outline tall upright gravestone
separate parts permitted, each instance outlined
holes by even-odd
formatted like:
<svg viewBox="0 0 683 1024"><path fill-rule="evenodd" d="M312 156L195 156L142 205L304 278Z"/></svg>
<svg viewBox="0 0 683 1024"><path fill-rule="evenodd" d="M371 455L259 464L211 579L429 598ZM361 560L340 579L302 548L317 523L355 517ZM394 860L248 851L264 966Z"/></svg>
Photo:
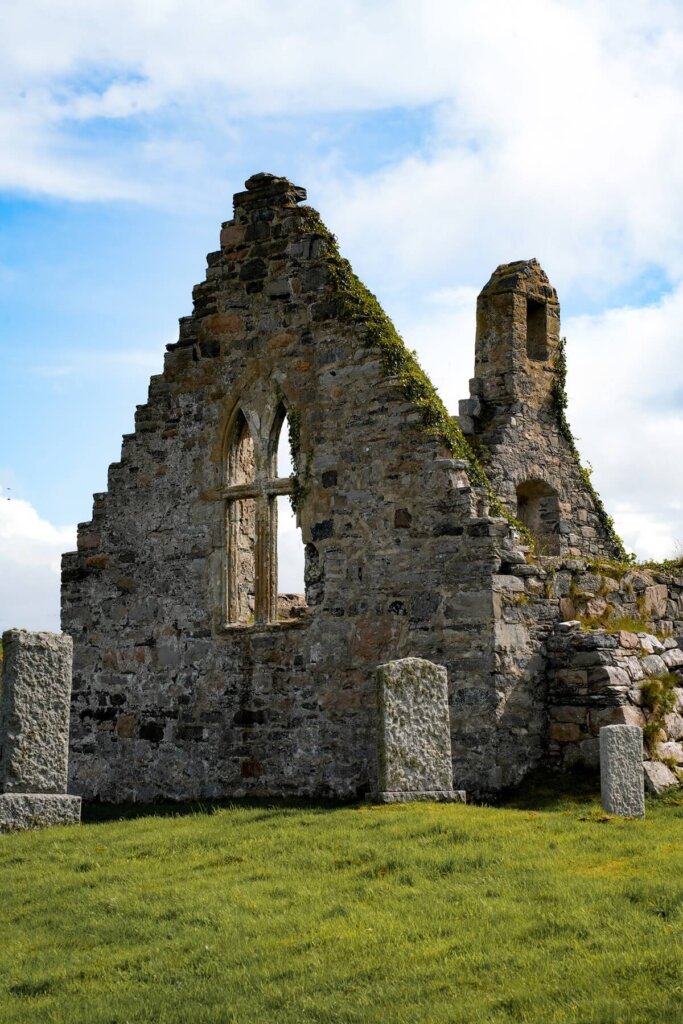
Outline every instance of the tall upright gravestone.
<svg viewBox="0 0 683 1024"><path fill-rule="evenodd" d="M453 790L453 774L446 669L423 659L405 658L382 665L377 669L379 721L379 776L377 797L381 802L434 801L448 801L465 802L465 792Z"/></svg>
<svg viewBox="0 0 683 1024"><path fill-rule="evenodd" d="M13 629L3 633L3 665L0 704L0 832L80 821L81 798L66 794L72 659L72 642L70 636Z"/></svg>
<svg viewBox="0 0 683 1024"><path fill-rule="evenodd" d="M608 813L628 817L643 817L645 812L644 795L643 748L642 730L636 725L615 724L601 728L599 735L602 806Z"/></svg>

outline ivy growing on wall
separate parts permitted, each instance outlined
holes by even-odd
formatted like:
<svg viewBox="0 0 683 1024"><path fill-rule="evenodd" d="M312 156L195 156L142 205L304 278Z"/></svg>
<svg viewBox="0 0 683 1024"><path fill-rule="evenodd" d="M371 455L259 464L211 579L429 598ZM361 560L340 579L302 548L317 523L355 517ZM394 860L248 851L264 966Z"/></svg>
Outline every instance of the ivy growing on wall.
<svg viewBox="0 0 683 1024"><path fill-rule="evenodd" d="M479 460L465 438L455 418L450 415L431 381L419 364L416 353L408 348L376 298L357 277L350 264L339 252L335 237L324 225L317 211L311 208L301 208L307 230L319 236L324 242L327 269L339 300L338 315L362 327L368 345L376 346L380 350L385 374L398 378L404 397L415 404L421 412L423 430L425 434L442 442L455 458L465 462L471 484L487 492L492 514L503 517L531 543L531 538L523 524L519 523L498 499Z"/></svg>
<svg viewBox="0 0 683 1024"><path fill-rule="evenodd" d="M300 414L295 409L290 409L287 417L289 443L292 462L292 490L290 494L290 502L292 510L296 513L302 502L309 484L310 466L310 459L305 459L301 450L300 429Z"/></svg>
<svg viewBox="0 0 683 1024"><path fill-rule="evenodd" d="M634 556L627 553L622 541L616 531L613 519L607 512L602 501L591 481L591 469L583 466L566 414L568 399L566 388L567 367L566 354L566 338L560 339L558 354L555 363L555 372L551 393L554 408L560 432L569 445L577 461L583 482L593 501L598 518L608 537L618 561L630 563L634 561Z"/></svg>

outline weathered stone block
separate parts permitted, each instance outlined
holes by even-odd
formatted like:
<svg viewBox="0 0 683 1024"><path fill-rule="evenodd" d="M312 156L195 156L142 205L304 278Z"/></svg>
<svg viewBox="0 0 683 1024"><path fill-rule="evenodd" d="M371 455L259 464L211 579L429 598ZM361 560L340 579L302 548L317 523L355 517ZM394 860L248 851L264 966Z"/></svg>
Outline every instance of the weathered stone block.
<svg viewBox="0 0 683 1024"><path fill-rule="evenodd" d="M675 774L663 762L650 760L643 763L645 781L648 791L658 794L669 788L678 784L678 780Z"/></svg>
<svg viewBox="0 0 683 1024"><path fill-rule="evenodd" d="M665 653L661 655L661 658L668 670L672 670L680 668L683 664L683 651L676 647L665 651Z"/></svg>
<svg viewBox="0 0 683 1024"><path fill-rule="evenodd" d="M66 792L71 682L72 642L69 636L12 629L3 634L4 653L2 699L0 706L0 790L6 792L38 794Z"/></svg>
<svg viewBox="0 0 683 1024"><path fill-rule="evenodd" d="M641 662L642 667L645 674L650 677L661 676L667 672L667 667L663 659L657 654L650 654L643 658Z"/></svg>
<svg viewBox="0 0 683 1024"><path fill-rule="evenodd" d="M602 728L599 736L602 807L609 813L629 817L643 817L645 812L644 801L643 752L642 731L635 725L610 725Z"/></svg>
<svg viewBox="0 0 683 1024"><path fill-rule="evenodd" d="M659 757L663 759L672 759L679 765L683 764L683 744L672 740L659 743L658 752Z"/></svg>
<svg viewBox="0 0 683 1024"><path fill-rule="evenodd" d="M62 794L6 793L0 795L0 832L7 832L38 828L61 824L76 824L80 822L81 810L81 797Z"/></svg>
<svg viewBox="0 0 683 1024"><path fill-rule="evenodd" d="M447 679L446 669L419 658L407 658L381 665L377 670L379 719L379 770L378 791L379 799L385 802L417 800L464 800L464 794L453 792L452 764Z"/></svg>

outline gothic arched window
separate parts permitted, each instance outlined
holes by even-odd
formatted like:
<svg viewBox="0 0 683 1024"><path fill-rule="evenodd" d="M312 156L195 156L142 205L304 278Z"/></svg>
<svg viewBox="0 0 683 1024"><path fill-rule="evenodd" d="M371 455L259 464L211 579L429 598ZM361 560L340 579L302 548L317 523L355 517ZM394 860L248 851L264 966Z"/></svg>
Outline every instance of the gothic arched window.
<svg viewBox="0 0 683 1024"><path fill-rule="evenodd" d="M227 454L227 484L224 490L227 540L226 595L227 624L262 624L278 621L278 561L277 557L278 497L291 495L293 488L292 476L278 476L278 444L286 416L285 405L279 405L270 431L264 436L251 426L246 414L240 409L235 414L229 434Z"/></svg>

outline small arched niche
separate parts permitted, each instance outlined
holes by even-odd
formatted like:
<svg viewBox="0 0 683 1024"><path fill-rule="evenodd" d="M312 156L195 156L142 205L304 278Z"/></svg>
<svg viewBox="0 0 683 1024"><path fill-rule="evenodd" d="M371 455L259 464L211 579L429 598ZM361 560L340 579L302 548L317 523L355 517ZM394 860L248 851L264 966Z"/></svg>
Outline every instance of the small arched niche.
<svg viewBox="0 0 683 1024"><path fill-rule="evenodd" d="M540 554L554 555L560 554L560 535L559 531L560 519L559 500L557 492L544 481L536 479L522 482L517 487L517 517L527 528L534 538Z"/></svg>

